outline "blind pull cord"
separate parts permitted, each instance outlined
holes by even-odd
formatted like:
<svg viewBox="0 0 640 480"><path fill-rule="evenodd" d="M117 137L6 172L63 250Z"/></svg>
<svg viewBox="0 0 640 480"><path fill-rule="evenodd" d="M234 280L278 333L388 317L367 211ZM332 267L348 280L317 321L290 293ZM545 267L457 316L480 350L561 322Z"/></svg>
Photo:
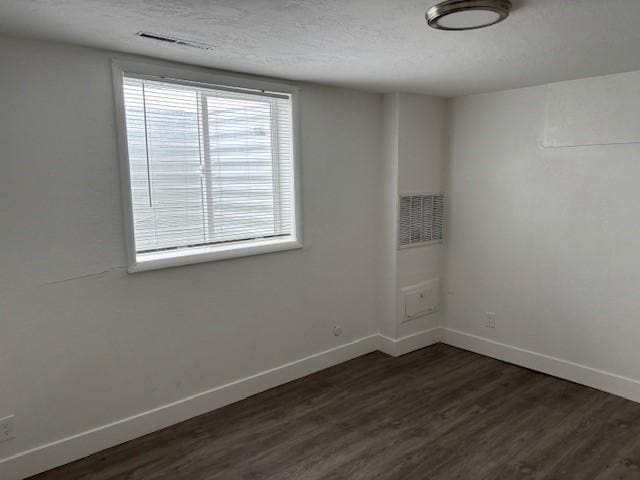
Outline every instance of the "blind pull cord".
<svg viewBox="0 0 640 480"><path fill-rule="evenodd" d="M146 164L147 170L148 191L149 203L149 207L152 208L153 207L152 200L152 193L151 182L150 169L149 146L149 140L147 120L146 96L145 89L145 83L143 80L142 85L142 91L143 105L144 119L145 141Z"/></svg>

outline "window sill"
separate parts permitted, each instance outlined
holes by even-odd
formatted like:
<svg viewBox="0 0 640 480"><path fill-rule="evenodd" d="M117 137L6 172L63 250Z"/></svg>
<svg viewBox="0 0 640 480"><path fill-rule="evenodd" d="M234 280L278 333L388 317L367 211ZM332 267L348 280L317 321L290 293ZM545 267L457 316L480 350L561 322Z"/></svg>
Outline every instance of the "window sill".
<svg viewBox="0 0 640 480"><path fill-rule="evenodd" d="M268 240L248 242L241 244L228 245L212 247L193 248L188 250L145 254L138 256L135 262L129 266L128 272L133 273L214 261L262 254L302 248L302 242L288 238L283 240Z"/></svg>

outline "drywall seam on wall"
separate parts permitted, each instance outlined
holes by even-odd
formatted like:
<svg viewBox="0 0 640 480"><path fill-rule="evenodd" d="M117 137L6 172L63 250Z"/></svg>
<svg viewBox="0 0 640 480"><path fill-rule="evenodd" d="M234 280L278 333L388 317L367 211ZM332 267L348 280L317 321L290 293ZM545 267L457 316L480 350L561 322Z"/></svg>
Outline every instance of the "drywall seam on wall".
<svg viewBox="0 0 640 480"><path fill-rule="evenodd" d="M640 402L640 381L547 355L517 347L449 328L444 328L442 334L442 342L446 344L527 368L554 376L620 396L636 402Z"/></svg>

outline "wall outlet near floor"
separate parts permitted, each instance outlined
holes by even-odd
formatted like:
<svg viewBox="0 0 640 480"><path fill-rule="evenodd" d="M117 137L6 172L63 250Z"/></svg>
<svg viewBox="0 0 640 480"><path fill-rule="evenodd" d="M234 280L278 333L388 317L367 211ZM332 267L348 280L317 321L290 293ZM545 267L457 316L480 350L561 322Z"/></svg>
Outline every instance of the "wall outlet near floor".
<svg viewBox="0 0 640 480"><path fill-rule="evenodd" d="M485 317L486 322L485 325L487 328L491 328L495 329L496 327L496 314L492 312L486 312Z"/></svg>
<svg viewBox="0 0 640 480"><path fill-rule="evenodd" d="M0 443L14 438L15 437L14 428L14 422L15 418L14 415L11 415L0 419Z"/></svg>

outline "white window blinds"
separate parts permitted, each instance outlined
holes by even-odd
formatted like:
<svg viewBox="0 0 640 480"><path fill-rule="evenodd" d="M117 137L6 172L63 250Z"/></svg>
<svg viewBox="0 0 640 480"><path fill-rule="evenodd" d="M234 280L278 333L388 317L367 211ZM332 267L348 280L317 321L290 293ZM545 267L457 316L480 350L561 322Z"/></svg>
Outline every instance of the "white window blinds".
<svg viewBox="0 0 640 480"><path fill-rule="evenodd" d="M295 239L292 110L291 95L238 90L224 87L208 87L134 76L125 74L123 84L135 249L138 259L188 250L226 248L271 240L275 241Z"/></svg>

